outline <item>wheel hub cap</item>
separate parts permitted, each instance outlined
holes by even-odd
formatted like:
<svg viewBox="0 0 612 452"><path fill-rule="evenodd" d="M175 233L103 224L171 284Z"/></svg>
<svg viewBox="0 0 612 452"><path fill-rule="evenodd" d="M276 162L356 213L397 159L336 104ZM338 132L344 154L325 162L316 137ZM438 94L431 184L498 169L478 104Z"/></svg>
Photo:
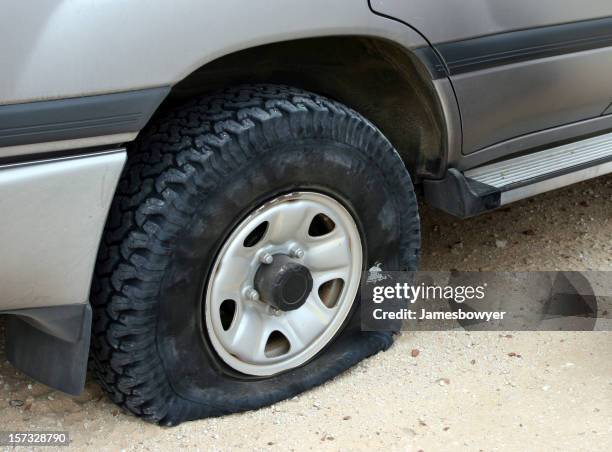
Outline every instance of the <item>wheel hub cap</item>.
<svg viewBox="0 0 612 452"><path fill-rule="evenodd" d="M268 265L264 264L260 265L255 276L255 287L259 294L262 301L267 303L280 310L285 312L295 310L301 307L306 301L312 289L313 283L312 275L307 267L291 260L288 256L282 255L274 256L274 262Z"/></svg>

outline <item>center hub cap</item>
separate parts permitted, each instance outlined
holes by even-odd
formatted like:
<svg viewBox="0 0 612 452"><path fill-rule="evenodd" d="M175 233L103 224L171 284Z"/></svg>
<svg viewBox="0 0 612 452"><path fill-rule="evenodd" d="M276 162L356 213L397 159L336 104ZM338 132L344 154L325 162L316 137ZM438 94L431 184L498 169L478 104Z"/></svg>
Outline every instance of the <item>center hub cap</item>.
<svg viewBox="0 0 612 452"><path fill-rule="evenodd" d="M255 286L260 295L261 300L283 311L291 311L300 308L306 301L312 289L313 281L310 271L304 266L291 260L288 256L280 255L276 255L272 264L268 265L264 264L260 266L254 278Z"/></svg>

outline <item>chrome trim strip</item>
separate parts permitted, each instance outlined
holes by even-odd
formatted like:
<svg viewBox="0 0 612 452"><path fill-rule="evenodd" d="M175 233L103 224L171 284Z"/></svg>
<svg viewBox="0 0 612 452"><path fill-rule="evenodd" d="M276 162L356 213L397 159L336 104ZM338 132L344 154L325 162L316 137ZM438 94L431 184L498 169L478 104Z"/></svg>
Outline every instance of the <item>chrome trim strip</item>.
<svg viewBox="0 0 612 452"><path fill-rule="evenodd" d="M19 156L30 154L44 153L83 148L106 145L114 145L129 142L134 140L139 132L128 132L116 134L99 136L57 141L0 147L0 158Z"/></svg>
<svg viewBox="0 0 612 452"><path fill-rule="evenodd" d="M0 164L0 171L4 169L26 166L36 165L46 163L52 163L70 160L86 158L111 154L121 152L125 152L125 148L119 147L116 148L112 148L108 150L86 152L58 157L52 157L54 156L38 159L39 160L34 159L30 160Z"/></svg>

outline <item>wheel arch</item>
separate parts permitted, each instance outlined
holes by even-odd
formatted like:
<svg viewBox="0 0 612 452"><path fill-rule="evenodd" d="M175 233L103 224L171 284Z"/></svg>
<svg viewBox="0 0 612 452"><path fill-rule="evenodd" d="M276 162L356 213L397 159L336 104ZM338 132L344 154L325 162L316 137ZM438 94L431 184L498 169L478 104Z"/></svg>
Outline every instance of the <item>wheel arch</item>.
<svg viewBox="0 0 612 452"><path fill-rule="evenodd" d="M191 97L228 86L246 83L274 83L288 85L318 93L339 101L356 110L375 124L385 135L399 152L406 166L415 178L439 178L445 173L450 137L444 105L448 100L442 99L440 89L436 85L426 63L419 54L387 39L365 36L327 36L284 41L251 47L224 55L199 67L174 85L160 108L162 110L184 102Z"/></svg>

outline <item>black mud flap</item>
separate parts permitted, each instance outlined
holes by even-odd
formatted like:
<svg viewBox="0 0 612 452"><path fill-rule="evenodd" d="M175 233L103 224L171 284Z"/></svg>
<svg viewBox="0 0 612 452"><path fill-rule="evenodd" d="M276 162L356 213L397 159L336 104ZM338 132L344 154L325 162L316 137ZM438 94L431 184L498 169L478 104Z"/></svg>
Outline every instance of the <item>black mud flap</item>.
<svg viewBox="0 0 612 452"><path fill-rule="evenodd" d="M1 313L9 314L6 325L6 350L8 360L19 370L34 379L53 388L72 395L79 395L85 385L89 348L92 313L90 304L50 307L15 310Z"/></svg>
<svg viewBox="0 0 612 452"><path fill-rule="evenodd" d="M496 188L465 177L461 172L454 168L450 168L444 178L439 180L423 180L425 199L428 205L432 206L459 218L468 218L500 207L500 192Z"/></svg>

